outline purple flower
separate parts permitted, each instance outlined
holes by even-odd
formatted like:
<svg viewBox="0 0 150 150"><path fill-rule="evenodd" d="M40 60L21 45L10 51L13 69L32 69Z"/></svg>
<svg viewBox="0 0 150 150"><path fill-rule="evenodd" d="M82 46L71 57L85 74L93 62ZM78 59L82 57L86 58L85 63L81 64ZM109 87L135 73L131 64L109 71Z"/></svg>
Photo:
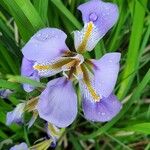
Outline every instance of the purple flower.
<svg viewBox="0 0 150 150"><path fill-rule="evenodd" d="M10 112L7 113L6 119L6 123L7 125L11 125L13 123L22 123L23 121L23 117L22 119L23 115L25 106L25 103L21 103L19 104L18 104L14 110Z"/></svg>
<svg viewBox="0 0 150 150"><path fill-rule="evenodd" d="M0 97L3 98L8 98L9 95L12 94L12 91L8 89L4 90L0 90Z"/></svg>
<svg viewBox="0 0 150 150"><path fill-rule="evenodd" d="M39 76L37 71L33 69L34 61L31 61L27 59L24 57L22 61L21 71L21 75L26 77L30 77L29 78L34 80L39 81ZM34 90L36 88L31 85L27 84L23 84L23 87L26 92L30 92Z"/></svg>
<svg viewBox="0 0 150 150"><path fill-rule="evenodd" d="M75 93L75 91L72 85L71 81L68 80L63 77L59 78L58 78L51 81L47 84L47 88L42 92L37 108L39 113L39 116L49 122L59 127L65 127L71 124L74 120L76 116L77 112L77 97Z"/></svg>
<svg viewBox="0 0 150 150"><path fill-rule="evenodd" d="M33 67L32 69L37 71L40 77L48 77L62 72L65 77L61 77L50 81L45 89L40 96L40 99L38 103L37 108L40 117L49 122L59 127L65 127L71 124L75 118L77 113L77 97L71 81L77 80L79 84L81 90L82 96L82 105L85 117L89 120L103 122L111 120L121 109L122 105L112 93L116 82L119 70L120 53L109 53L105 55L99 60L85 59L83 54L88 51L91 51L96 45L99 41L106 33L116 22L118 18L118 9L116 5L111 3L107 3L97 0L92 0L88 2L79 6L78 9L82 12L82 16L84 24L83 30L79 31L74 31L74 43L76 52L70 51L67 47L65 43L66 38L66 34L62 31L54 28L49 28L43 29L36 33L25 46L22 51L26 59L34 61Z"/></svg>
<svg viewBox="0 0 150 150"><path fill-rule="evenodd" d="M66 34L62 31L58 29L54 28L44 28L46 29L42 29L35 34L28 42L23 48L22 51L23 54L26 59L34 61L48 61L53 59L59 56L68 49L65 43L66 38L67 38Z"/></svg>
<svg viewBox="0 0 150 150"><path fill-rule="evenodd" d="M21 70L21 75L27 77L28 77L31 79L39 81L39 80L41 74L36 71L33 67L33 65L37 62L48 62L51 60L52 60L62 54L66 51L68 50L68 49L65 43L66 37L67 37L65 33L58 29L52 28L46 28L39 31L29 40L27 44L23 47L22 52L24 56L22 63ZM23 87L26 92L30 92L34 90L36 88L28 84L23 84ZM52 75L53 74L57 73L57 71L54 71L54 73L52 71ZM47 74L43 73L42 73L43 76Z"/></svg>
<svg viewBox="0 0 150 150"><path fill-rule="evenodd" d="M23 142L21 144L17 145L14 146L9 149L11 150L29 150L27 144Z"/></svg>
<svg viewBox="0 0 150 150"><path fill-rule="evenodd" d="M107 32L116 22L118 18L118 9L117 5L111 3L100 1L102 0L92 0L79 6L78 9L81 11L82 15L83 22L86 24L90 22L94 22L93 23L98 30L99 32L99 37L103 37Z"/></svg>

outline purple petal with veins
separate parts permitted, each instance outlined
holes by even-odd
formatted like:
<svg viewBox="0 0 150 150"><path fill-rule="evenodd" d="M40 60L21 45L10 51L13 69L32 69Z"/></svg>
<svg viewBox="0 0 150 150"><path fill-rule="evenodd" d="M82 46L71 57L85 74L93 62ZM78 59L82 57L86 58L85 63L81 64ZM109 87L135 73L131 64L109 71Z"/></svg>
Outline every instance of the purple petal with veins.
<svg viewBox="0 0 150 150"><path fill-rule="evenodd" d="M21 103L19 104L18 104L14 110L10 112L7 113L6 119L6 123L7 125L11 125L13 123L18 123L16 124L23 123L23 115L24 111L25 103Z"/></svg>
<svg viewBox="0 0 150 150"><path fill-rule="evenodd" d="M99 30L101 37L105 35L110 28L115 24L118 18L118 9L117 5L111 3L100 1L102 0L92 0L88 2L80 5L78 8L81 12L82 14L82 18L84 22L84 23L88 23L88 22L92 21L94 24Z"/></svg>
<svg viewBox="0 0 150 150"><path fill-rule="evenodd" d="M106 98L103 98L99 101L101 102L94 102L93 100L93 102L88 99L84 99L82 103L83 111L86 119L91 121L98 122L104 122L109 121L118 114L122 107L122 105L117 99L115 95L111 94L110 96Z"/></svg>
<svg viewBox="0 0 150 150"><path fill-rule="evenodd" d="M55 58L62 55L68 48L65 43L67 36L64 32L58 29L54 28L46 28L39 30L36 34L32 36L30 40L28 41L24 47L23 46L22 52L25 58L29 59L27 60L40 61L50 61Z"/></svg>
<svg viewBox="0 0 150 150"><path fill-rule="evenodd" d="M37 71L33 69L34 62L29 60L24 57L22 61L21 71L21 75L37 81L39 81L39 76ZM23 84L23 87L26 92L30 92L34 90L36 88L34 86L27 84Z"/></svg>
<svg viewBox="0 0 150 150"><path fill-rule="evenodd" d="M71 82L72 81L67 80L63 77L52 80L48 83L46 88L42 93L40 97L40 99L38 103L37 108L40 117L48 122L49 122L57 126L58 127L66 127L70 125L74 120L77 114L77 97L75 93L75 91Z"/></svg>
<svg viewBox="0 0 150 150"><path fill-rule="evenodd" d="M119 63L121 55L121 54L116 52L114 53L108 53L103 56L103 57L98 60L92 60L92 62L95 66L95 68L93 70L94 74L93 81L94 86L98 93L103 97L107 97L112 93L116 83L119 71L120 65Z"/></svg>

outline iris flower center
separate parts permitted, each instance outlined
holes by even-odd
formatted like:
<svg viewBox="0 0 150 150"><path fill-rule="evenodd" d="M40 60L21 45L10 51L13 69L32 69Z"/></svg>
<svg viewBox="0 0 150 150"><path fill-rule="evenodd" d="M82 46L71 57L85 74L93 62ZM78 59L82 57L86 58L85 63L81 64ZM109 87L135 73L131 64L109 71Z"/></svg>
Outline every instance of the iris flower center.
<svg viewBox="0 0 150 150"><path fill-rule="evenodd" d="M58 72L63 72L63 75L67 77L70 80L75 80L73 79L82 80L83 82L83 83L87 88L94 101L96 102L100 101L100 97L97 93L93 86L92 85L90 75L91 72L92 74L93 65L91 61L84 58L85 57L81 54L70 51L66 51L63 56L58 59L51 62L43 63L34 63L36 64L32 67L40 73L40 72L57 71L58 69Z"/></svg>

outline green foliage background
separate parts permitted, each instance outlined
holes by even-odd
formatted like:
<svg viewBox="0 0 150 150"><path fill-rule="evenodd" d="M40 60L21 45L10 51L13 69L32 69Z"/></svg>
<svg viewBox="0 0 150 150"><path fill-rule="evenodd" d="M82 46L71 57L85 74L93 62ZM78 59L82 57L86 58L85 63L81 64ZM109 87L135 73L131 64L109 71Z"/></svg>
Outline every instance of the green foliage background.
<svg viewBox="0 0 150 150"><path fill-rule="evenodd" d="M103 39L99 42L94 51L88 54L88 57L99 59L104 54L108 52L118 51L122 53L121 68L115 92L124 105L122 111L111 121L107 123L93 123L86 120L83 117L81 108L79 108L78 116L75 122L71 126L66 129L65 133L58 142L56 149L58 150L65 149L72 149L79 150L86 149L105 150L109 149L122 150L149 150L150 148L150 76L150 0L108 0L118 4L120 15L118 22ZM15 92L9 96L8 100L0 98L0 149L8 150L14 144L24 141L31 145L40 138L45 136L44 125L42 121L37 120L34 126L29 131L25 125L21 126L17 125L5 126L5 119L7 111L11 111L21 100L27 100L38 94L37 92L25 93L21 87L21 83L29 83L38 87L43 87L46 80L44 80L40 83L24 78L20 76L20 68L22 56L21 51L22 46L24 45L35 32L44 27L56 27L61 29L67 33L68 37L67 41L71 49L73 42L73 36L72 31L81 29L83 25L81 18L81 14L76 9L78 5L86 1L86 0L21 0L0 0L0 89L10 89Z"/></svg>

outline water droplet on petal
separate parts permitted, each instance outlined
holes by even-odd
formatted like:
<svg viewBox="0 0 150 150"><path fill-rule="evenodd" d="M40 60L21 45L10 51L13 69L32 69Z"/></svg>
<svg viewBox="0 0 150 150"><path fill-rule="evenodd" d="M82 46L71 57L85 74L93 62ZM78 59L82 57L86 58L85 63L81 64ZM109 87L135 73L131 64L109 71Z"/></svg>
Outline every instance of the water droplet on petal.
<svg viewBox="0 0 150 150"><path fill-rule="evenodd" d="M40 41L45 41L45 40L55 37L53 36L55 35L46 33L40 32L42 33L38 33L33 37Z"/></svg>
<svg viewBox="0 0 150 150"><path fill-rule="evenodd" d="M112 60L109 60L110 63L112 63Z"/></svg>
<svg viewBox="0 0 150 150"><path fill-rule="evenodd" d="M110 117L107 117L107 120L110 120Z"/></svg>
<svg viewBox="0 0 150 150"><path fill-rule="evenodd" d="M103 112L100 114L103 116L106 114Z"/></svg>
<svg viewBox="0 0 150 150"><path fill-rule="evenodd" d="M113 101L112 104L113 105L116 103Z"/></svg>
<svg viewBox="0 0 150 150"><path fill-rule="evenodd" d="M94 22L95 21L98 19L98 15L97 17L96 13L91 13L89 16L89 20Z"/></svg>

